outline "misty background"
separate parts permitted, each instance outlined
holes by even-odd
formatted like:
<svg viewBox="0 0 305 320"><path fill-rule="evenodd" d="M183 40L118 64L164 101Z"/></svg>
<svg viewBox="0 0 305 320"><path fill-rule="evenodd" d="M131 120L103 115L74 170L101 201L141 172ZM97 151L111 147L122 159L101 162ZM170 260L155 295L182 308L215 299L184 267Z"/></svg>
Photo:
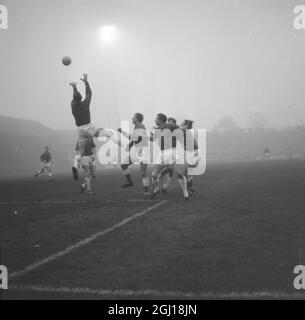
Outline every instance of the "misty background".
<svg viewBox="0 0 305 320"><path fill-rule="evenodd" d="M28 158L18 170L30 171L35 167L44 146L49 144L58 155L58 168L68 168L75 142L73 132L75 127L70 107L72 91L68 84L75 79L79 84L79 88L83 93L83 85L79 80L83 72L88 73L93 92L92 108L92 124L107 128L118 128L121 120L129 120L136 111L145 114L145 124L149 129L153 126L156 114L162 112L177 119L179 123L186 118L196 120L195 127L208 129L208 159L255 159L261 156L266 146L279 157L305 157L304 145L305 101L305 32L293 28L294 6L302 4L302 0L129 0L51 0L0 0L9 10L9 30L0 31L0 141L2 149L1 171L14 167L11 156L17 159L16 152L23 146L23 158ZM110 46L101 43L99 31L103 25L115 25L118 29L118 41ZM64 67L61 63L62 56L71 56L72 66Z"/></svg>

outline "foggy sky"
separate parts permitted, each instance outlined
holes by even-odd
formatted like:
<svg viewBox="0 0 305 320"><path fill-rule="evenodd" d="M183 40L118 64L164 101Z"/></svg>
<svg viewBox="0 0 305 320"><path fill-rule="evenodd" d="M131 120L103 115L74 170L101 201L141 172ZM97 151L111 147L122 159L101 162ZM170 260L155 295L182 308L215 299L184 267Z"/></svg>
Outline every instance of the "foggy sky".
<svg viewBox="0 0 305 320"><path fill-rule="evenodd" d="M0 30L0 115L37 120L54 129L74 129L74 123L70 108L72 91L67 83L76 79L82 92L84 87L79 79L83 72L87 72L93 89L92 112L92 122L99 126L116 128L121 120L129 120L134 112L143 112L148 129L152 126L155 115L160 112L177 117L180 123L185 117L196 120L197 127L210 128L222 117L230 115L241 125L246 126L248 117L251 113L258 112L265 116L271 126L305 125L305 32L293 29L293 9L296 4L303 4L302 0L95 0L0 0L0 4L7 5L9 12L9 30ZM120 31L118 43L110 47L100 42L98 30L102 25L116 25ZM61 58L66 55L71 56L73 63L68 69L61 64Z"/></svg>

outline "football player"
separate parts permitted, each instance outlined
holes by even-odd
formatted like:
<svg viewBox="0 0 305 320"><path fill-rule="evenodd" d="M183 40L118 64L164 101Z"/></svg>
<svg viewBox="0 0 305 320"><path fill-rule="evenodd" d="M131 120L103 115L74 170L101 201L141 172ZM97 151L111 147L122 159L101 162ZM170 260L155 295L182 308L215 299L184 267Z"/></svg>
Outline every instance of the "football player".
<svg viewBox="0 0 305 320"><path fill-rule="evenodd" d="M96 146L93 137L89 134L84 134L83 138L78 140L77 145L77 150L81 158L80 163L85 173L83 185L82 183L81 187L81 193L88 192L88 196L93 194L91 183L92 179L95 179L96 175L95 174L95 168Z"/></svg>
<svg viewBox="0 0 305 320"><path fill-rule="evenodd" d="M188 168L193 168L198 166L199 162L198 144L196 139L192 133L193 125L194 121L188 120L184 120L182 124L181 123L181 127L184 133L184 137L185 161L186 166L185 169L185 175L187 178L187 185L189 194L191 195L195 193L195 190L193 186L193 177L188 175Z"/></svg>
<svg viewBox="0 0 305 320"><path fill-rule="evenodd" d="M45 147L45 152L41 154L40 158L41 164L41 169L35 174L35 178L37 178L44 173L45 170L47 170L49 174L49 180L52 181L54 180L53 177L52 169L51 164L52 158L49 147Z"/></svg>
<svg viewBox="0 0 305 320"><path fill-rule="evenodd" d="M149 160L149 141L145 126L143 125L144 117L142 113L136 113L132 119L132 122L134 126L134 130L131 135L125 132L120 129L118 129L119 132L129 139L130 142L128 146L126 151L130 151L126 159L124 159L124 164L120 165L123 171L126 179L126 183L121 187L124 189L135 186L131 176L129 169L131 164L139 164L141 173L145 197L149 197L149 192L150 180L148 176L147 171Z"/></svg>
<svg viewBox="0 0 305 320"><path fill-rule="evenodd" d="M86 96L83 100L81 93L78 91L76 82L71 82L70 84L73 89L73 99L71 103L72 113L74 117L77 128L77 136L80 140L86 137L88 133L92 137L98 137L100 133L103 129L96 129L91 123L91 119L90 106L92 98L92 91L88 81L88 77L86 73L81 80L84 82L86 90ZM80 166L81 154L77 153L74 159L74 164L72 170L74 179L77 180L79 179L78 172Z"/></svg>
<svg viewBox="0 0 305 320"><path fill-rule="evenodd" d="M152 176L153 190L152 198L154 199L160 192L160 187L159 182L160 174L164 169L168 169L172 170L176 172L178 176L178 181L182 189L185 201L189 201L190 198L187 189L187 180L183 173L180 169L177 164L178 158L176 150L177 144L177 140L181 139L181 136L171 136L170 142L165 140L166 130L171 134L175 131L179 134L179 126L172 124L167 124L167 116L163 114L158 114L156 119L156 123L157 127L151 138L151 140L156 142L159 147L160 151L158 157L156 158L156 162L153 166Z"/></svg>

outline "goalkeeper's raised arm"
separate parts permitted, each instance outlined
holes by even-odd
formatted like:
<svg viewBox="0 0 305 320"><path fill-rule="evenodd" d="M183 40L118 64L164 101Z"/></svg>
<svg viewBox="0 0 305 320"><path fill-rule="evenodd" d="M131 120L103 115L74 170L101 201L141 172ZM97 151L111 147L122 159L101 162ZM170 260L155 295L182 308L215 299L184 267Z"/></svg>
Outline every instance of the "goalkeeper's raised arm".
<svg viewBox="0 0 305 320"><path fill-rule="evenodd" d="M86 96L84 100L84 103L88 104L89 107L91 102L92 96L92 91L90 85L88 81L88 76L87 74L83 74L83 78L80 80L84 82L86 89Z"/></svg>

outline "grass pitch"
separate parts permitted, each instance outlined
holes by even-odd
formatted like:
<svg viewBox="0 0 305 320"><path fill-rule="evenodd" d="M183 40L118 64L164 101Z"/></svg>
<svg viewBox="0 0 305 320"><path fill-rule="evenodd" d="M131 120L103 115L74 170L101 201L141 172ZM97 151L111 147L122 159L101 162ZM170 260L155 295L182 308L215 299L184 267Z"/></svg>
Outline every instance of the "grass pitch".
<svg viewBox="0 0 305 320"><path fill-rule="evenodd" d="M296 265L305 264L305 160L208 164L206 175L193 179L197 192L189 203L185 203L178 185L174 180L168 196L162 196L156 201L143 201L139 172L135 168L136 187L128 190L119 189L124 179L119 169L100 172L94 184L96 195L87 202L87 197L78 194L80 184L73 182L70 176L58 176L54 183L44 179L31 179L2 181L0 185L0 201L2 233L1 248L1 264L6 265L11 276L9 280L9 290L2 295L4 299L153 299L275 298L305 298L302 294L293 288L293 270Z"/></svg>

